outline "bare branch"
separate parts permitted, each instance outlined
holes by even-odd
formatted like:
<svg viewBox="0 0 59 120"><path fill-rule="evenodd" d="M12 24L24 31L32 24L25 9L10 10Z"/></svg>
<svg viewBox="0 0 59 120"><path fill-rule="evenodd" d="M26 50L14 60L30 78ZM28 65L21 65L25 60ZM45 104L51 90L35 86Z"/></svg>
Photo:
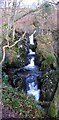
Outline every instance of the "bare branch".
<svg viewBox="0 0 59 120"><path fill-rule="evenodd" d="M12 11L12 19L13 31L13 40L11 41L14 41L15 31L15 24L14 21L15 23L15 18L17 11L16 7L17 9L17 0L13 0L13 4Z"/></svg>
<svg viewBox="0 0 59 120"><path fill-rule="evenodd" d="M1 64L2 64L5 58L5 48L8 48L8 45L4 46L3 47L3 57L0 63Z"/></svg>
<svg viewBox="0 0 59 120"><path fill-rule="evenodd" d="M9 48L11 48L15 46L21 39L23 39L26 33L26 31L19 40L15 41L13 45L9 46Z"/></svg>
<svg viewBox="0 0 59 120"><path fill-rule="evenodd" d="M21 39L23 39L26 33L27 32L25 32L20 39L15 42L14 43L13 45L9 46L9 44L8 44L4 46L3 47L3 55L2 59L0 63L1 65L4 61L5 57L5 52L6 48L11 48L15 46Z"/></svg>

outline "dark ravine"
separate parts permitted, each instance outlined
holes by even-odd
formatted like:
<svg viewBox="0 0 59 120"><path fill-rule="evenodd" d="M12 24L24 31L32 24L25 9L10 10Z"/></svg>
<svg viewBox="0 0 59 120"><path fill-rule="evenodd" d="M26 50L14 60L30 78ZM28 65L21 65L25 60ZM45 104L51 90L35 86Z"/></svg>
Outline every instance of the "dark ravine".
<svg viewBox="0 0 59 120"><path fill-rule="evenodd" d="M30 46L32 46L33 49L35 47L34 38L34 34L36 33L36 29L29 37L29 42L28 47L29 45L28 50L28 57L27 55L28 61L28 65L25 66L16 70L18 72L16 72L18 77L24 77L25 81L24 86L25 84L24 88L25 92L29 95L34 97L36 101L37 100L38 101L40 97L40 89L38 89L38 84L37 77L43 73L39 72L38 66L35 65L35 51L34 53Z"/></svg>
<svg viewBox="0 0 59 120"><path fill-rule="evenodd" d="M28 43L27 46L27 62L28 64L23 66L23 67L21 66L13 68L12 67L10 68L6 68L7 73L9 77L9 81L10 83L13 87L17 87L20 89L18 90L23 89L29 96L33 96L35 99L35 100L39 101L39 100L43 102L43 101L47 101L48 102L52 100L55 93L55 88L57 88L57 81L52 75L55 71L51 69L47 71L47 70L45 71L44 69L42 72L41 65L38 65L36 62L37 58L38 60L38 56L36 56L36 51L35 46L36 48L36 42L35 35L37 34L37 30L35 30L32 34L28 35L27 40L28 40L27 43ZM46 95L49 94L49 96ZM40 56L39 58L40 60ZM38 61L40 62L42 61ZM11 73L11 77L10 75Z"/></svg>
<svg viewBox="0 0 59 120"><path fill-rule="evenodd" d="M40 72L38 67L39 66L35 65L35 58L36 56L35 51L32 50L35 49L35 45L34 36L36 32L36 30L31 34L29 36L27 42L28 43L27 46L27 51L28 49L27 54L27 58L28 64L22 67L23 66L17 67L15 67L11 66L10 69L7 65L6 67L6 71L5 69L6 74L8 74L9 78L9 82L12 86L13 87L18 87L19 89L21 80L23 82L21 86L21 89L25 89L23 90L30 96L32 96L38 101L40 97L40 89L38 89L38 81L37 80L38 76L41 76L42 74L41 70ZM11 77L10 75L11 73Z"/></svg>

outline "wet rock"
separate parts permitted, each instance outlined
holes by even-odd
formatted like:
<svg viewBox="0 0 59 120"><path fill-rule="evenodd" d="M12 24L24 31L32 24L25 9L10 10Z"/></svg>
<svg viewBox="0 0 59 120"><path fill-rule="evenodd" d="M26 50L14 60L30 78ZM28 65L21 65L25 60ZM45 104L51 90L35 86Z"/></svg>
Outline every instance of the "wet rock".
<svg viewBox="0 0 59 120"><path fill-rule="evenodd" d="M53 99L55 91L57 87L57 82L58 84L57 79L57 77L55 73L55 71L53 72L47 72L43 74L42 79L39 80L40 84L39 82L39 86L42 86L40 87L41 91L41 100L44 101L49 101Z"/></svg>
<svg viewBox="0 0 59 120"><path fill-rule="evenodd" d="M29 46L32 51L35 52L36 46L35 45L31 45Z"/></svg>
<svg viewBox="0 0 59 120"><path fill-rule="evenodd" d="M18 32L22 31L26 32L25 31L28 33L32 33L33 31L34 29L35 31L35 27L33 23L35 17L33 16L35 15L28 14L26 15L20 19L17 20L15 24L16 30L16 31L20 31Z"/></svg>
<svg viewBox="0 0 59 120"><path fill-rule="evenodd" d="M8 76L8 80L9 84L11 84L12 87L18 87L20 89L24 88L23 87L23 83L25 79L25 75L20 74L24 72L24 71L19 72L20 70L18 68L18 70L15 68L7 68L7 70L5 70L5 72ZM24 74L28 74L26 72L26 70Z"/></svg>

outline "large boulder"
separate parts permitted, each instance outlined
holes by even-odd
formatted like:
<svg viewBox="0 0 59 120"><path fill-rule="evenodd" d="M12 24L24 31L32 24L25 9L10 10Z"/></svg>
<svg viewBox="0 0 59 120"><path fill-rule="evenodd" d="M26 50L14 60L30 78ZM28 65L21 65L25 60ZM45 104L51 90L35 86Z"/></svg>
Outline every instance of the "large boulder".
<svg viewBox="0 0 59 120"><path fill-rule="evenodd" d="M38 34L36 37L37 43L37 52L41 53L45 58L47 54L50 53L54 54L53 45L53 41L51 36L49 35L42 35Z"/></svg>
<svg viewBox="0 0 59 120"><path fill-rule="evenodd" d="M48 71L43 72L42 77L41 75L41 79L39 75L38 80L38 86L41 91L40 98L41 101L51 101L53 99L55 92L57 88L58 81L57 78L56 71L52 70Z"/></svg>
<svg viewBox="0 0 59 120"><path fill-rule="evenodd" d="M42 63L45 65L47 64L48 65L48 64L51 65L52 63L55 68L57 64L55 55L54 46L54 42L51 35L42 35L38 34L35 38L37 42L37 47L36 52L38 60L39 61L38 64L40 63L40 56L42 60L44 59L46 60ZM45 63L46 63L46 64L45 64Z"/></svg>
<svg viewBox="0 0 59 120"><path fill-rule="evenodd" d="M34 31L35 29L35 27L33 23L35 18L34 15L28 14L26 15L20 19L17 20L15 24L16 31L20 32L22 31L26 32L25 31L28 33L30 33Z"/></svg>
<svg viewBox="0 0 59 120"><path fill-rule="evenodd" d="M6 49L6 54L5 59L3 65L4 67L7 66L17 67L21 67L27 65L27 58L28 46L27 45L28 41L28 37L26 34L25 37L22 39L21 40L20 38L22 37L21 33L19 36L17 32L17 39L16 38L15 36L15 38L16 40L19 40L19 38L20 40L21 41L17 43L19 44L17 44L13 47L10 49ZM22 32L22 34L23 34L23 33Z"/></svg>

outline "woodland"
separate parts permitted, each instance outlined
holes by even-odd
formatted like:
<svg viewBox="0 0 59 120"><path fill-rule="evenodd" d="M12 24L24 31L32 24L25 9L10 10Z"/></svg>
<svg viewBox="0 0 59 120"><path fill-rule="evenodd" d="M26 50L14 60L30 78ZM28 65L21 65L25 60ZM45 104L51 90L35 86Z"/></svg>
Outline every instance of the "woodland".
<svg viewBox="0 0 59 120"><path fill-rule="evenodd" d="M38 5L34 9L29 7L30 8L22 7L24 8L19 7L22 1L20 1L17 6L17 0L13 0L12 6L10 8L10 1L8 0L8 7L6 7L6 0L4 8L0 8L0 116L1 120L12 118L16 119L20 119L26 120L24 119L31 120L54 120L58 120L59 118L59 20L58 22L59 16L59 2L56 3L52 0L52 2L46 1L44 1L40 6L39 3L40 4L39 0L38 0Z"/></svg>

